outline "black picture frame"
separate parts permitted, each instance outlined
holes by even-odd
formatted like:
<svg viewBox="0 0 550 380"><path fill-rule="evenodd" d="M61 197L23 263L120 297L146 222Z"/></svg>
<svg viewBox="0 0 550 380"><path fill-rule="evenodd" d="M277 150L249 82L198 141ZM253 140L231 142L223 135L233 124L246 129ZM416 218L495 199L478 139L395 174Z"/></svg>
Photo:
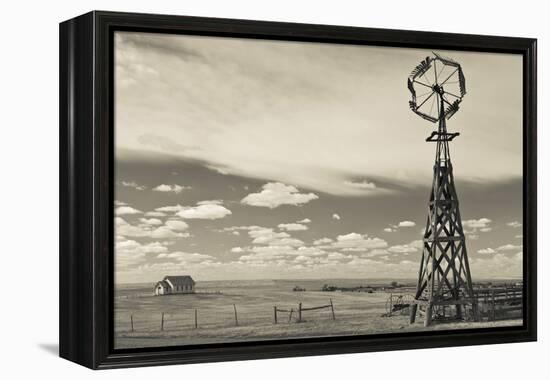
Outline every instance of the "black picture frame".
<svg viewBox="0 0 550 380"><path fill-rule="evenodd" d="M537 122L536 39L394 30L194 17L93 11L60 24L60 211L60 356L90 368L97 369L316 355L453 346L535 341L537 328L537 207L536 126ZM520 54L523 58L523 223L524 249L523 275L524 281L523 326L466 330L419 332L284 340L191 346L114 350L113 345L113 191L113 35L114 31L133 31L334 43Z"/></svg>

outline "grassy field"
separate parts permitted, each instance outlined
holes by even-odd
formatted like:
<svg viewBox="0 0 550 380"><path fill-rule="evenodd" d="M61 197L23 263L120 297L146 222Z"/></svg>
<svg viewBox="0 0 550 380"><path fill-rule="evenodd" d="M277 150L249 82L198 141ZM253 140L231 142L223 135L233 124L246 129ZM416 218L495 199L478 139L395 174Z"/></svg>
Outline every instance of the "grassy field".
<svg viewBox="0 0 550 380"><path fill-rule="evenodd" d="M320 292L323 282L315 281L249 281L224 282L198 283L197 290L202 293L185 295L153 296L151 284L118 287L115 297L115 348L126 348L230 342L256 340L343 335L386 333L425 330L421 320L411 326L408 322L408 315L397 315L385 317L388 293L381 291L372 293L360 292ZM492 322L468 323L449 323L432 325L428 329L478 328L521 324L521 319ZM297 309L300 301L305 308L329 304L329 298L333 302L336 320L332 319L330 308L303 312L301 323L297 323ZM288 314L278 313L278 323L274 324L273 306L295 310L291 322ZM292 292L294 284L307 288L306 292ZM348 280L345 284L339 282L338 286L356 286L361 284ZM238 325L236 325L233 305L237 307ZM198 327L195 329L195 308L197 312ZM164 312L164 324L161 332L161 316ZM132 330L131 317L133 321L134 332Z"/></svg>

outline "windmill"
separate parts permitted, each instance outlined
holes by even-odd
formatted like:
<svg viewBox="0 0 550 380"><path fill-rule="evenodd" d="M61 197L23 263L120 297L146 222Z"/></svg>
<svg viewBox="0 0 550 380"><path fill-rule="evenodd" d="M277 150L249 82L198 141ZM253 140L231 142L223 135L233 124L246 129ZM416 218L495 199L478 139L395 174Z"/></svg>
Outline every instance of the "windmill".
<svg viewBox="0 0 550 380"><path fill-rule="evenodd" d="M474 320L478 320L477 302L474 296L463 228L459 208L459 203L454 183L453 172L449 149L449 143L460 134L447 132L446 121L456 113L466 92L465 79L460 64L453 60L435 54L426 58L410 73L407 83L413 99L408 103L412 111L427 121L439 124L437 129L425 141L436 143L436 153L433 171L433 180L429 202L429 211L423 239L423 250L415 296L411 309L410 323L414 323L419 306L425 310L425 326L429 326L434 318L445 317L447 310L454 310L456 318L462 319L465 308L470 307Z"/></svg>

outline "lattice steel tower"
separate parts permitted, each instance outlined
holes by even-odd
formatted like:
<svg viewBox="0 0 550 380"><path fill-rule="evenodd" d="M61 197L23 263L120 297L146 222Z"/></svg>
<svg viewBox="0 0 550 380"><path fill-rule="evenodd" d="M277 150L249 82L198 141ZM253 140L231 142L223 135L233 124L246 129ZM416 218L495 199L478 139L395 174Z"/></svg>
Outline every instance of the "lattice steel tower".
<svg viewBox="0 0 550 380"><path fill-rule="evenodd" d="M408 87L413 97L409 103L412 111L423 118L438 125L437 131L433 131L426 141L436 143L436 151L433 180L429 203L429 211L423 241L423 252L419 272L415 298L411 307L410 323L414 323L419 306L425 313L425 326L429 326L434 318L446 317L449 310L458 318L462 320L465 308L470 307L474 320L478 320L477 302L474 296L463 228L459 208L459 203L454 183L453 172L448 143L460 134L447 132L446 120L451 118L458 110L463 97L466 93L465 80L460 64L435 53L433 57L428 57L412 71L408 80Z"/></svg>

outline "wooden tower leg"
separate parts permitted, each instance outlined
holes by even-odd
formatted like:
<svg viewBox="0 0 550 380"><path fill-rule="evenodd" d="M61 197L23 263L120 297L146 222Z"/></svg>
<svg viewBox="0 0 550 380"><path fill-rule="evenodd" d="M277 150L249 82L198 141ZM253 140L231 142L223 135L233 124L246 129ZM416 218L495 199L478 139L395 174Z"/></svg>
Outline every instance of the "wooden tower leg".
<svg viewBox="0 0 550 380"><path fill-rule="evenodd" d="M474 320L475 322L479 322L480 320L478 305L477 300L474 299L472 302L472 309Z"/></svg>
<svg viewBox="0 0 550 380"><path fill-rule="evenodd" d="M456 309L456 318L458 319L462 319L463 316L462 311L462 306L459 304L457 304L455 305Z"/></svg>
<svg viewBox="0 0 550 380"><path fill-rule="evenodd" d="M430 325L432 321L432 313L433 305L430 303L426 305L426 313L425 317L424 326L426 327L430 326Z"/></svg>
<svg viewBox="0 0 550 380"><path fill-rule="evenodd" d="M415 322L417 310L418 305L416 304L412 304L410 308L410 324L414 324Z"/></svg>

